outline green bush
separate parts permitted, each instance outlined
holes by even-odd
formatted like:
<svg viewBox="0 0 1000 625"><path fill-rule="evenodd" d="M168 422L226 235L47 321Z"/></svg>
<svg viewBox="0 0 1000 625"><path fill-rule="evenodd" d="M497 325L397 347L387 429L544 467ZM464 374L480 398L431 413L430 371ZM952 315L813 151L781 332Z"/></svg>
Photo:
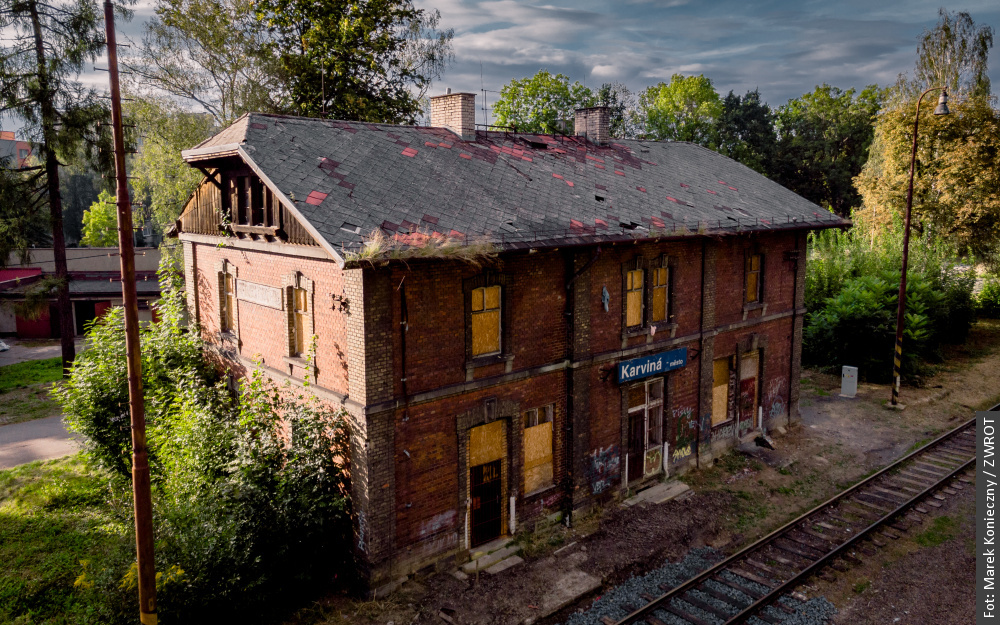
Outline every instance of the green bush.
<svg viewBox="0 0 1000 625"><path fill-rule="evenodd" d="M803 362L833 372L844 365L858 366L860 375L871 381L890 381L892 373L900 270L902 263L902 225L898 223L888 231L875 235L865 221L865 216L856 212L854 216L857 225L849 231L823 231L810 235L806 282L806 302L808 310L803 333ZM959 266L954 249L945 243L914 236L910 243L910 249L903 345L902 375L914 382L927 370L926 363L940 360L942 343L963 343L975 318L976 306L972 295L974 271Z"/></svg>
<svg viewBox="0 0 1000 625"><path fill-rule="evenodd" d="M280 388L256 369L234 398L202 358L203 347L197 327L188 334L181 325L182 293L168 283L158 307L162 321L142 330L143 367L154 512L158 608L162 624L241 621L261 622L295 606L349 567L352 550L347 479L340 459L348 457L342 412L332 411L305 392L293 393L289 387ZM59 395L72 429L85 435L85 452L109 469L119 487L130 478L129 416L124 371L124 336L121 311L113 311L89 329L92 347L82 354ZM89 593L98 623L133 622L137 580L132 549L112 553L88 565Z"/></svg>
<svg viewBox="0 0 1000 625"><path fill-rule="evenodd" d="M988 318L995 319L1000 318L1000 279L996 276L990 275L985 281L982 289L976 298L975 304L977 313L981 316Z"/></svg>

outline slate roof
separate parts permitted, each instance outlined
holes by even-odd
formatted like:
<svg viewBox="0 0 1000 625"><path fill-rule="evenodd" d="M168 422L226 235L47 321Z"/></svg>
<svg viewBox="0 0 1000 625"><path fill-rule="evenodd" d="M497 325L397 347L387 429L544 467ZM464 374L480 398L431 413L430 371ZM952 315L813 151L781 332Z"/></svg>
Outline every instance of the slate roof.
<svg viewBox="0 0 1000 625"><path fill-rule="evenodd" d="M477 132L476 141L464 141L447 129L350 122L250 113L219 134L182 154L189 162L232 153L237 143L260 172L289 199L317 232L336 250L357 251L365 237L378 229L409 244L434 233L466 240L488 240L510 249L680 235L686 230L721 234L794 228L823 228L849 225L846 221L737 162L693 143L614 139L608 146L599 146L581 137Z"/></svg>

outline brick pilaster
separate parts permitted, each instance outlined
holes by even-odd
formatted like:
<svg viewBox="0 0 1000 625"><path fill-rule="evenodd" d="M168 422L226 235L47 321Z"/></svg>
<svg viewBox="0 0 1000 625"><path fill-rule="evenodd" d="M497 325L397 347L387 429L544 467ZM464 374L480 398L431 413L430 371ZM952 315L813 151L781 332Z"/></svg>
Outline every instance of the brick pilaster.
<svg viewBox="0 0 1000 625"><path fill-rule="evenodd" d="M571 438L568 455L570 480L570 498L573 510L590 507L592 498L587 475L587 465L590 448L589 387L591 371L589 367L573 368L569 373L571 394L567 401L571 426ZM574 361L587 357L591 350L591 319L590 308L593 295L592 290L591 269L587 267L595 251L585 248L574 252L567 262L567 279L577 276L567 293L569 310L569 360Z"/></svg>
<svg viewBox="0 0 1000 625"><path fill-rule="evenodd" d="M701 408L699 418L699 456L702 451L702 445L708 445L711 427L712 394L714 379L713 365L715 336L712 330L715 326L716 280L716 262L718 246L716 242L707 239L703 242L702 253L703 270L701 288L702 310L701 336L699 358L699 404Z"/></svg>
<svg viewBox="0 0 1000 625"><path fill-rule="evenodd" d="M799 404L803 322L803 315L796 313L792 330L791 361L789 387L789 422L800 420ZM805 293L807 250L807 238L804 233L796 232L796 248L798 255L796 266L794 305L797 311L805 307Z"/></svg>
<svg viewBox="0 0 1000 625"><path fill-rule="evenodd" d="M200 317L197 278L197 262L196 249L194 243L189 241L183 241L182 246L184 265L185 287L186 293L187 309L189 317L193 322L200 324Z"/></svg>

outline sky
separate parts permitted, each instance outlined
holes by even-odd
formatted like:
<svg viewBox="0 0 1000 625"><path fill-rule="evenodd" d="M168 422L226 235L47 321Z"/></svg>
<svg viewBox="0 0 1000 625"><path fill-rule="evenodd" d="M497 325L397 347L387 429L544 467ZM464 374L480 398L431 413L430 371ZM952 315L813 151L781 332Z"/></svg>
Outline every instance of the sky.
<svg viewBox="0 0 1000 625"><path fill-rule="evenodd" d="M668 82L673 74L705 74L723 96L732 90L740 94L758 87L764 100L776 107L825 83L843 88L893 84L899 72L913 72L919 35L936 24L941 3L922 0L777 0L771 1L621 0L610 2L559 0L537 3L508 0L414 0L419 8L441 11L441 27L454 29L454 60L428 93L434 96L448 89L481 93L485 85L488 108L494 102L501 87L512 79L531 76L541 69L564 74L593 88L612 81L622 82L636 92L661 81ZM977 0L946 7L950 11L968 11L976 23L1000 29L1000 1ZM995 47L991 56L990 78L996 94L1000 85L1000 58ZM477 101L478 123L483 123L482 98Z"/></svg>
<svg viewBox="0 0 1000 625"><path fill-rule="evenodd" d="M485 87L488 112L503 85L513 79L531 76L541 69L564 74L593 88L612 81L624 82L635 93L676 74L703 74L712 80L721 96L732 90L739 94L757 88L766 102L776 107L824 83L845 88L892 84L900 72L912 72L919 36L937 22L940 0L797 0L725 0L709 2L690 0L620 0L602 3L592 0L533 2L514 0L413 0L416 7L441 13L441 27L454 29L454 58L428 95L464 91L477 93L477 122L484 123L482 91ZM968 11L977 23L1000 29L1000 3L996 0L971 0L961 5L947 6L948 11ZM151 15L155 0L139 0L132 22L119 24L120 39L139 39L143 23ZM1000 58L995 47L991 56L990 76L996 94L1000 89ZM92 71L80 77L85 83L107 85L107 73ZM17 129L16 121L0 120L4 129ZM107 67L106 61L98 60L96 67Z"/></svg>

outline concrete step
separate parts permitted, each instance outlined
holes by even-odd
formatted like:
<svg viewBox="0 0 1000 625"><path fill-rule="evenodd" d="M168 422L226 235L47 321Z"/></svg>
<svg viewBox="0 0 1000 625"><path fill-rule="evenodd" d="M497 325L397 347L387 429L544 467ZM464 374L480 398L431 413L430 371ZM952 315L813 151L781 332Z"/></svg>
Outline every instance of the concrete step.
<svg viewBox="0 0 1000 625"><path fill-rule="evenodd" d="M500 561L485 569L486 573L493 575L497 574L512 567L522 563L523 559L517 555L513 555Z"/></svg>
<svg viewBox="0 0 1000 625"><path fill-rule="evenodd" d="M465 573L472 574L479 570L484 570L505 559L520 552L521 548L520 545L510 545L501 549L497 550L466 563L461 568Z"/></svg>
<svg viewBox="0 0 1000 625"><path fill-rule="evenodd" d="M624 501L624 506L631 506L642 503L646 503L659 504L680 497L691 490L684 482L672 480L651 487Z"/></svg>

